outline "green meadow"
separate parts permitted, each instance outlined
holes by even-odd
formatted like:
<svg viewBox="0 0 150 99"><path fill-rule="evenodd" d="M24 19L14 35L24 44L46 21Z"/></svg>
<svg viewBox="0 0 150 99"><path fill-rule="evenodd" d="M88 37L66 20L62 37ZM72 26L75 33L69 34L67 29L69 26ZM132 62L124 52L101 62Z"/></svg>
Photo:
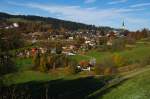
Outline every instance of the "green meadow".
<svg viewBox="0 0 150 99"><path fill-rule="evenodd" d="M150 45L149 41L143 40L138 41L135 45L131 45L129 46L134 46L133 48L129 49L125 49L124 51L110 52L108 51L104 52L100 52L96 50L92 50L86 53L86 55L76 55L71 57L75 59L78 61L86 60L90 60L91 58L95 58L97 62L97 63L101 63L101 61L102 61L108 57L110 57L117 54L118 55L126 59L131 63L137 62L146 57L150 56L150 52L149 54L150 49Z"/></svg>
<svg viewBox="0 0 150 99"><path fill-rule="evenodd" d="M149 92L150 86L150 72L148 71L143 73L142 73L132 78L125 81L124 81L118 85L115 86L109 89L107 89L105 93L104 94L104 95L98 97L97 99L149 99L150 97L150 90Z"/></svg>

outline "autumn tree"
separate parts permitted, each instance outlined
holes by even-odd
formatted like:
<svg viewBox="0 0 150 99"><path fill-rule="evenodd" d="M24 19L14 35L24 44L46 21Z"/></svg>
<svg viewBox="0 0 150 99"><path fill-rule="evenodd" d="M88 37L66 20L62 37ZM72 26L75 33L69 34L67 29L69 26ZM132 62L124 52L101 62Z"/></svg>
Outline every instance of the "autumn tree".
<svg viewBox="0 0 150 99"><path fill-rule="evenodd" d="M115 39L113 42L112 47L112 51L120 51L125 49L126 41L125 43L125 38L117 38L119 39Z"/></svg>
<svg viewBox="0 0 150 99"><path fill-rule="evenodd" d="M76 40L76 46L79 48L85 41L86 40L82 37L77 37Z"/></svg>
<svg viewBox="0 0 150 99"><path fill-rule="evenodd" d="M17 69L13 60L13 57L11 53L10 52L11 49L17 48L20 46L16 45L21 41L19 41L14 37L15 36L9 37L7 35L8 32L4 30L3 29L0 33L0 75L5 75L5 74L17 71ZM13 40L17 40L17 41L16 41ZM17 42L18 41L18 43L15 42ZM15 39L12 39L13 38Z"/></svg>
<svg viewBox="0 0 150 99"><path fill-rule="evenodd" d="M38 69L38 68L40 65L40 60L41 56L39 52L37 52L33 57L33 61L32 59L33 65L33 69Z"/></svg>

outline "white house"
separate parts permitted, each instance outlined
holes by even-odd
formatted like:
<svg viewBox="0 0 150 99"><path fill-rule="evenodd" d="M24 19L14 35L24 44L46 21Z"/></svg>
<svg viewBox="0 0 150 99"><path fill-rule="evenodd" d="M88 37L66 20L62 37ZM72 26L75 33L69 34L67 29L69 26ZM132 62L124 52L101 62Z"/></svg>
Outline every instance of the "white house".
<svg viewBox="0 0 150 99"><path fill-rule="evenodd" d="M19 24L17 23L13 23L13 27L17 28L18 26L19 28Z"/></svg>

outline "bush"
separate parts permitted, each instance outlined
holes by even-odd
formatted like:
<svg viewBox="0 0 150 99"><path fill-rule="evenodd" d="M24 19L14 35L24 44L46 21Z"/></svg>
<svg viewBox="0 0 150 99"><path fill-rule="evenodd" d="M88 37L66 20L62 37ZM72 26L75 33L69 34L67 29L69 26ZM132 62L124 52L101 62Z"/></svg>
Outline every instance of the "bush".
<svg viewBox="0 0 150 99"><path fill-rule="evenodd" d="M11 55L7 52L3 53L5 52L1 53L0 54L0 75L4 75L10 73L18 71L17 70L16 66L12 59Z"/></svg>
<svg viewBox="0 0 150 99"><path fill-rule="evenodd" d="M143 66L150 65L150 56L148 56L146 57L140 61L140 66Z"/></svg>
<svg viewBox="0 0 150 99"><path fill-rule="evenodd" d="M97 50L101 52L102 51L108 51L108 49L109 49L107 45L100 45Z"/></svg>
<svg viewBox="0 0 150 99"><path fill-rule="evenodd" d="M104 75L104 70L105 70L104 66L100 65L96 65L94 69L95 74L98 75Z"/></svg>
<svg viewBox="0 0 150 99"><path fill-rule="evenodd" d="M125 66L129 64L129 60L122 56L118 54L114 54L111 56L109 56L103 59L101 63L103 66L108 67L118 67Z"/></svg>
<svg viewBox="0 0 150 99"><path fill-rule="evenodd" d="M78 73L79 71L77 68L77 61L76 60L65 58L68 59L67 62L67 67L65 67L65 74L70 75Z"/></svg>
<svg viewBox="0 0 150 99"><path fill-rule="evenodd" d="M112 57L112 59L114 63L117 67L119 67L123 66L128 65L129 62L126 60L128 59L126 59L120 55L118 54L114 54Z"/></svg>
<svg viewBox="0 0 150 99"><path fill-rule="evenodd" d="M136 43L136 40L134 38L128 37L126 39L126 43L128 44L132 44L132 45Z"/></svg>
<svg viewBox="0 0 150 99"><path fill-rule="evenodd" d="M96 65L94 69L95 74L100 75L114 75L118 73L117 67L112 66L114 67L103 66L102 64L100 65Z"/></svg>
<svg viewBox="0 0 150 99"><path fill-rule="evenodd" d="M113 59L112 57L106 57L108 58L104 58L101 63L101 64L95 66L94 72L99 75L113 75L117 73L118 73L117 70L117 65Z"/></svg>
<svg viewBox="0 0 150 99"><path fill-rule="evenodd" d="M116 65L111 56L104 58L101 63L104 67L116 67Z"/></svg>
<svg viewBox="0 0 150 99"><path fill-rule="evenodd" d="M74 66L67 66L66 68L65 66L64 72L66 75L70 75L78 73L78 71L76 67Z"/></svg>
<svg viewBox="0 0 150 99"><path fill-rule="evenodd" d="M114 75L118 73L118 71L116 67L107 67L106 69L105 67L104 75Z"/></svg>
<svg viewBox="0 0 150 99"><path fill-rule="evenodd" d="M45 72L49 71L48 70L47 65L47 56L45 54L41 56L40 61L40 71Z"/></svg>
<svg viewBox="0 0 150 99"><path fill-rule="evenodd" d="M33 61L33 69L37 69L40 65L40 59L41 57L39 53L37 53L33 58L32 63Z"/></svg>
<svg viewBox="0 0 150 99"><path fill-rule="evenodd" d="M121 51L125 49L125 45L126 43L124 38L120 38L115 40L114 39L112 46L112 51Z"/></svg>

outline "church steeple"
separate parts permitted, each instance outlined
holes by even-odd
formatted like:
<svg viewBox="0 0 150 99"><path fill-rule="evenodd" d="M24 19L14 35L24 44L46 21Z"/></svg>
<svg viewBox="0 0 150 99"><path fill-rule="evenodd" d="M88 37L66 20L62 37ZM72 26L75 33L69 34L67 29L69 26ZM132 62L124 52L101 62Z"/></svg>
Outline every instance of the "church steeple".
<svg viewBox="0 0 150 99"><path fill-rule="evenodd" d="M125 23L123 19L122 28L124 31L125 29Z"/></svg>

